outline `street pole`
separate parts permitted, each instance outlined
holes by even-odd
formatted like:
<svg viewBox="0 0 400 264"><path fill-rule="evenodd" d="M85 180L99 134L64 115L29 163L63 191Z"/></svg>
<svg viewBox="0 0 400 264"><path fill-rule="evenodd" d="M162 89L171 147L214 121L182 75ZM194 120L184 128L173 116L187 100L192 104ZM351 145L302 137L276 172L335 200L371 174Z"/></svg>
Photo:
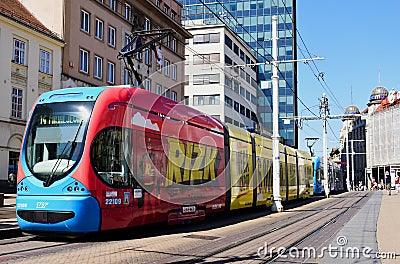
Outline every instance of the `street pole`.
<svg viewBox="0 0 400 264"><path fill-rule="evenodd" d="M329 195L329 184L328 171L327 142L327 118L328 104L328 100L326 97L325 93L323 93L321 102L321 106L323 122L323 151L324 167L323 165L324 173L324 180L323 184L325 192L325 195L328 199Z"/></svg>
<svg viewBox="0 0 400 264"><path fill-rule="evenodd" d="M273 142L273 204L271 208L273 212L283 212L283 207L281 203L280 190L280 161L279 132L279 118L278 85L279 75L278 77L277 55L278 51L277 50L277 16L272 16L272 83L273 89L272 93L273 101L273 134L272 138Z"/></svg>
<svg viewBox="0 0 400 264"><path fill-rule="evenodd" d="M349 157L349 130L348 126L349 124L349 120L346 120L346 183L348 190L348 191L352 190L350 180Z"/></svg>
<svg viewBox="0 0 400 264"><path fill-rule="evenodd" d="M351 140L351 147L352 163L351 165L352 169L352 189L355 190L356 185L357 187L355 180L354 175L355 177L354 172L354 142L355 141Z"/></svg>

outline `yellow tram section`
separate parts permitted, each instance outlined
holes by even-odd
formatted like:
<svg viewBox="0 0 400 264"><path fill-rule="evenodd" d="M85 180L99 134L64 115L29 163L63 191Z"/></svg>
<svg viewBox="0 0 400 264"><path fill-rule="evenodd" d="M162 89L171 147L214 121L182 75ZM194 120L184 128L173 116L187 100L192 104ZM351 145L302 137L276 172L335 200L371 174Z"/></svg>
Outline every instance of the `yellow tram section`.
<svg viewBox="0 0 400 264"><path fill-rule="evenodd" d="M307 198L313 195L313 186L314 188L313 176L312 169L313 171L311 155L307 152L302 150L297 150L299 161L298 163L300 179L299 184L299 196L302 198Z"/></svg>
<svg viewBox="0 0 400 264"><path fill-rule="evenodd" d="M287 179L288 183L287 184L288 191L288 200L298 199L297 198L297 168L296 157L296 153L294 149L289 147L286 147L286 157L287 175Z"/></svg>
<svg viewBox="0 0 400 264"><path fill-rule="evenodd" d="M229 161L231 189L231 202L230 209L236 209L250 207L253 205L253 168L251 136L249 132L227 123L227 127L229 131L230 140L230 161Z"/></svg>
<svg viewBox="0 0 400 264"><path fill-rule="evenodd" d="M255 159L256 157L255 166L255 170L254 177L256 177L256 204L257 206L261 205L272 206L272 193L273 195L272 186L272 174L273 176L272 158L273 154L272 149L272 140L268 139L254 133L255 151Z"/></svg>
<svg viewBox="0 0 400 264"><path fill-rule="evenodd" d="M236 209L249 207L253 207L254 197L256 206L264 205L268 206L272 206L273 184L273 159L272 140L257 134L252 134L247 131L226 123L229 134L229 139L230 157L229 161L231 192L230 209ZM280 144L280 194L283 201L301 198L306 198L312 194L313 187L311 155L306 152L299 150ZM254 150L253 151L252 138L254 139Z"/></svg>

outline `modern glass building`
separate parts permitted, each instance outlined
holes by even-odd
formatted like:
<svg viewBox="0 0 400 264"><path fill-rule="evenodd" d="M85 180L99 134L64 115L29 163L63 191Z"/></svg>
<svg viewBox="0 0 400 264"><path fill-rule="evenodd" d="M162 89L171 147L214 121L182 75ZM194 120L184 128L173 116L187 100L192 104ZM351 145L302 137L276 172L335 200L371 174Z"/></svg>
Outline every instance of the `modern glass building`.
<svg viewBox="0 0 400 264"><path fill-rule="evenodd" d="M296 48L296 0L179 0L184 6L182 19L185 20L203 19L205 24L221 23L221 21L227 25L245 41L253 50L260 64L271 61L272 47L271 32L272 34L272 16L276 15L278 18L278 61L285 61L297 59ZM279 64L279 110L280 114L279 129L279 134L284 140L285 144L296 147L298 146L298 133L297 126L292 122L286 125L281 118L297 116L297 65L295 62L279 63ZM271 81L272 71L272 65L258 65L259 97L258 113L260 118L260 123L264 129L272 131L272 85Z"/></svg>

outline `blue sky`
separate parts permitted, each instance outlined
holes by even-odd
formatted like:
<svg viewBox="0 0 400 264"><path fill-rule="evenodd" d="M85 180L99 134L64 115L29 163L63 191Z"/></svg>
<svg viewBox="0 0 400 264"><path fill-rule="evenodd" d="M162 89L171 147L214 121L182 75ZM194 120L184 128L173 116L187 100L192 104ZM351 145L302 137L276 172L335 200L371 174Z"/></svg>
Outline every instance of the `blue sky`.
<svg viewBox="0 0 400 264"><path fill-rule="evenodd" d="M379 84L389 89L400 90L400 25L399 21L400 1L392 0L371 1L351 0L322 1L308 0L298 0L297 5L297 28L306 45L308 50L313 56L326 58L321 61L315 61L319 71L324 73L324 79L330 90L320 84L309 67L303 63L298 63L298 88L299 98L315 113L319 114L319 108L315 106L319 104L318 98L322 98L322 93L326 93L329 101L331 114L343 114L346 107L353 104L359 107L360 111L366 108L372 89ZM299 149L308 150L304 137L316 137L320 138L314 146L316 155L322 156L322 121L306 121L303 125L303 129L299 131ZM333 132L328 128L328 150L339 145L338 139L342 124L341 119L328 121ZM308 116L312 115L299 103L299 115ZM308 55L299 37L298 38L298 45L308 57ZM302 54L298 51L298 59L302 58ZM332 92L339 103L335 103ZM317 72L313 64L311 63L316 74ZM379 81L379 68L380 70L380 84Z"/></svg>

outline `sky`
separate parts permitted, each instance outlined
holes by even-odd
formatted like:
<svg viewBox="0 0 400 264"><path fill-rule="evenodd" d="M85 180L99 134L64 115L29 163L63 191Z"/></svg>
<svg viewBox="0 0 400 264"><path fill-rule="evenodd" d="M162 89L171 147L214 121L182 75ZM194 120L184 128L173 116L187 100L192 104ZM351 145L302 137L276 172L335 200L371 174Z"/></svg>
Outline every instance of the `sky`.
<svg viewBox="0 0 400 264"><path fill-rule="evenodd" d="M400 1L394 0L382 0L378 1L366 0L327 0L323 1L311 0L297 0L298 59L304 58L299 49L300 48L306 56L310 57L302 42L301 37L312 57L323 57L324 60L314 61L318 69L311 63L314 73L306 63L298 62L298 96L314 113L319 114L319 100L325 92L329 101L330 115L337 115L344 114L344 109L350 105L356 105L361 111L366 108L372 89L381 84L388 89L400 90L400 21ZM303 122L303 128L299 130L299 149L308 150L305 138L310 137L316 137L320 139L314 144L314 150L317 156L323 156L323 132L322 121L317 120ZM340 130L342 126L342 119L333 119L328 121L327 140L328 152L334 147L339 147ZM299 115L308 116L312 114L299 102ZM325 83L320 83L314 74L318 75L318 72L323 72Z"/></svg>

